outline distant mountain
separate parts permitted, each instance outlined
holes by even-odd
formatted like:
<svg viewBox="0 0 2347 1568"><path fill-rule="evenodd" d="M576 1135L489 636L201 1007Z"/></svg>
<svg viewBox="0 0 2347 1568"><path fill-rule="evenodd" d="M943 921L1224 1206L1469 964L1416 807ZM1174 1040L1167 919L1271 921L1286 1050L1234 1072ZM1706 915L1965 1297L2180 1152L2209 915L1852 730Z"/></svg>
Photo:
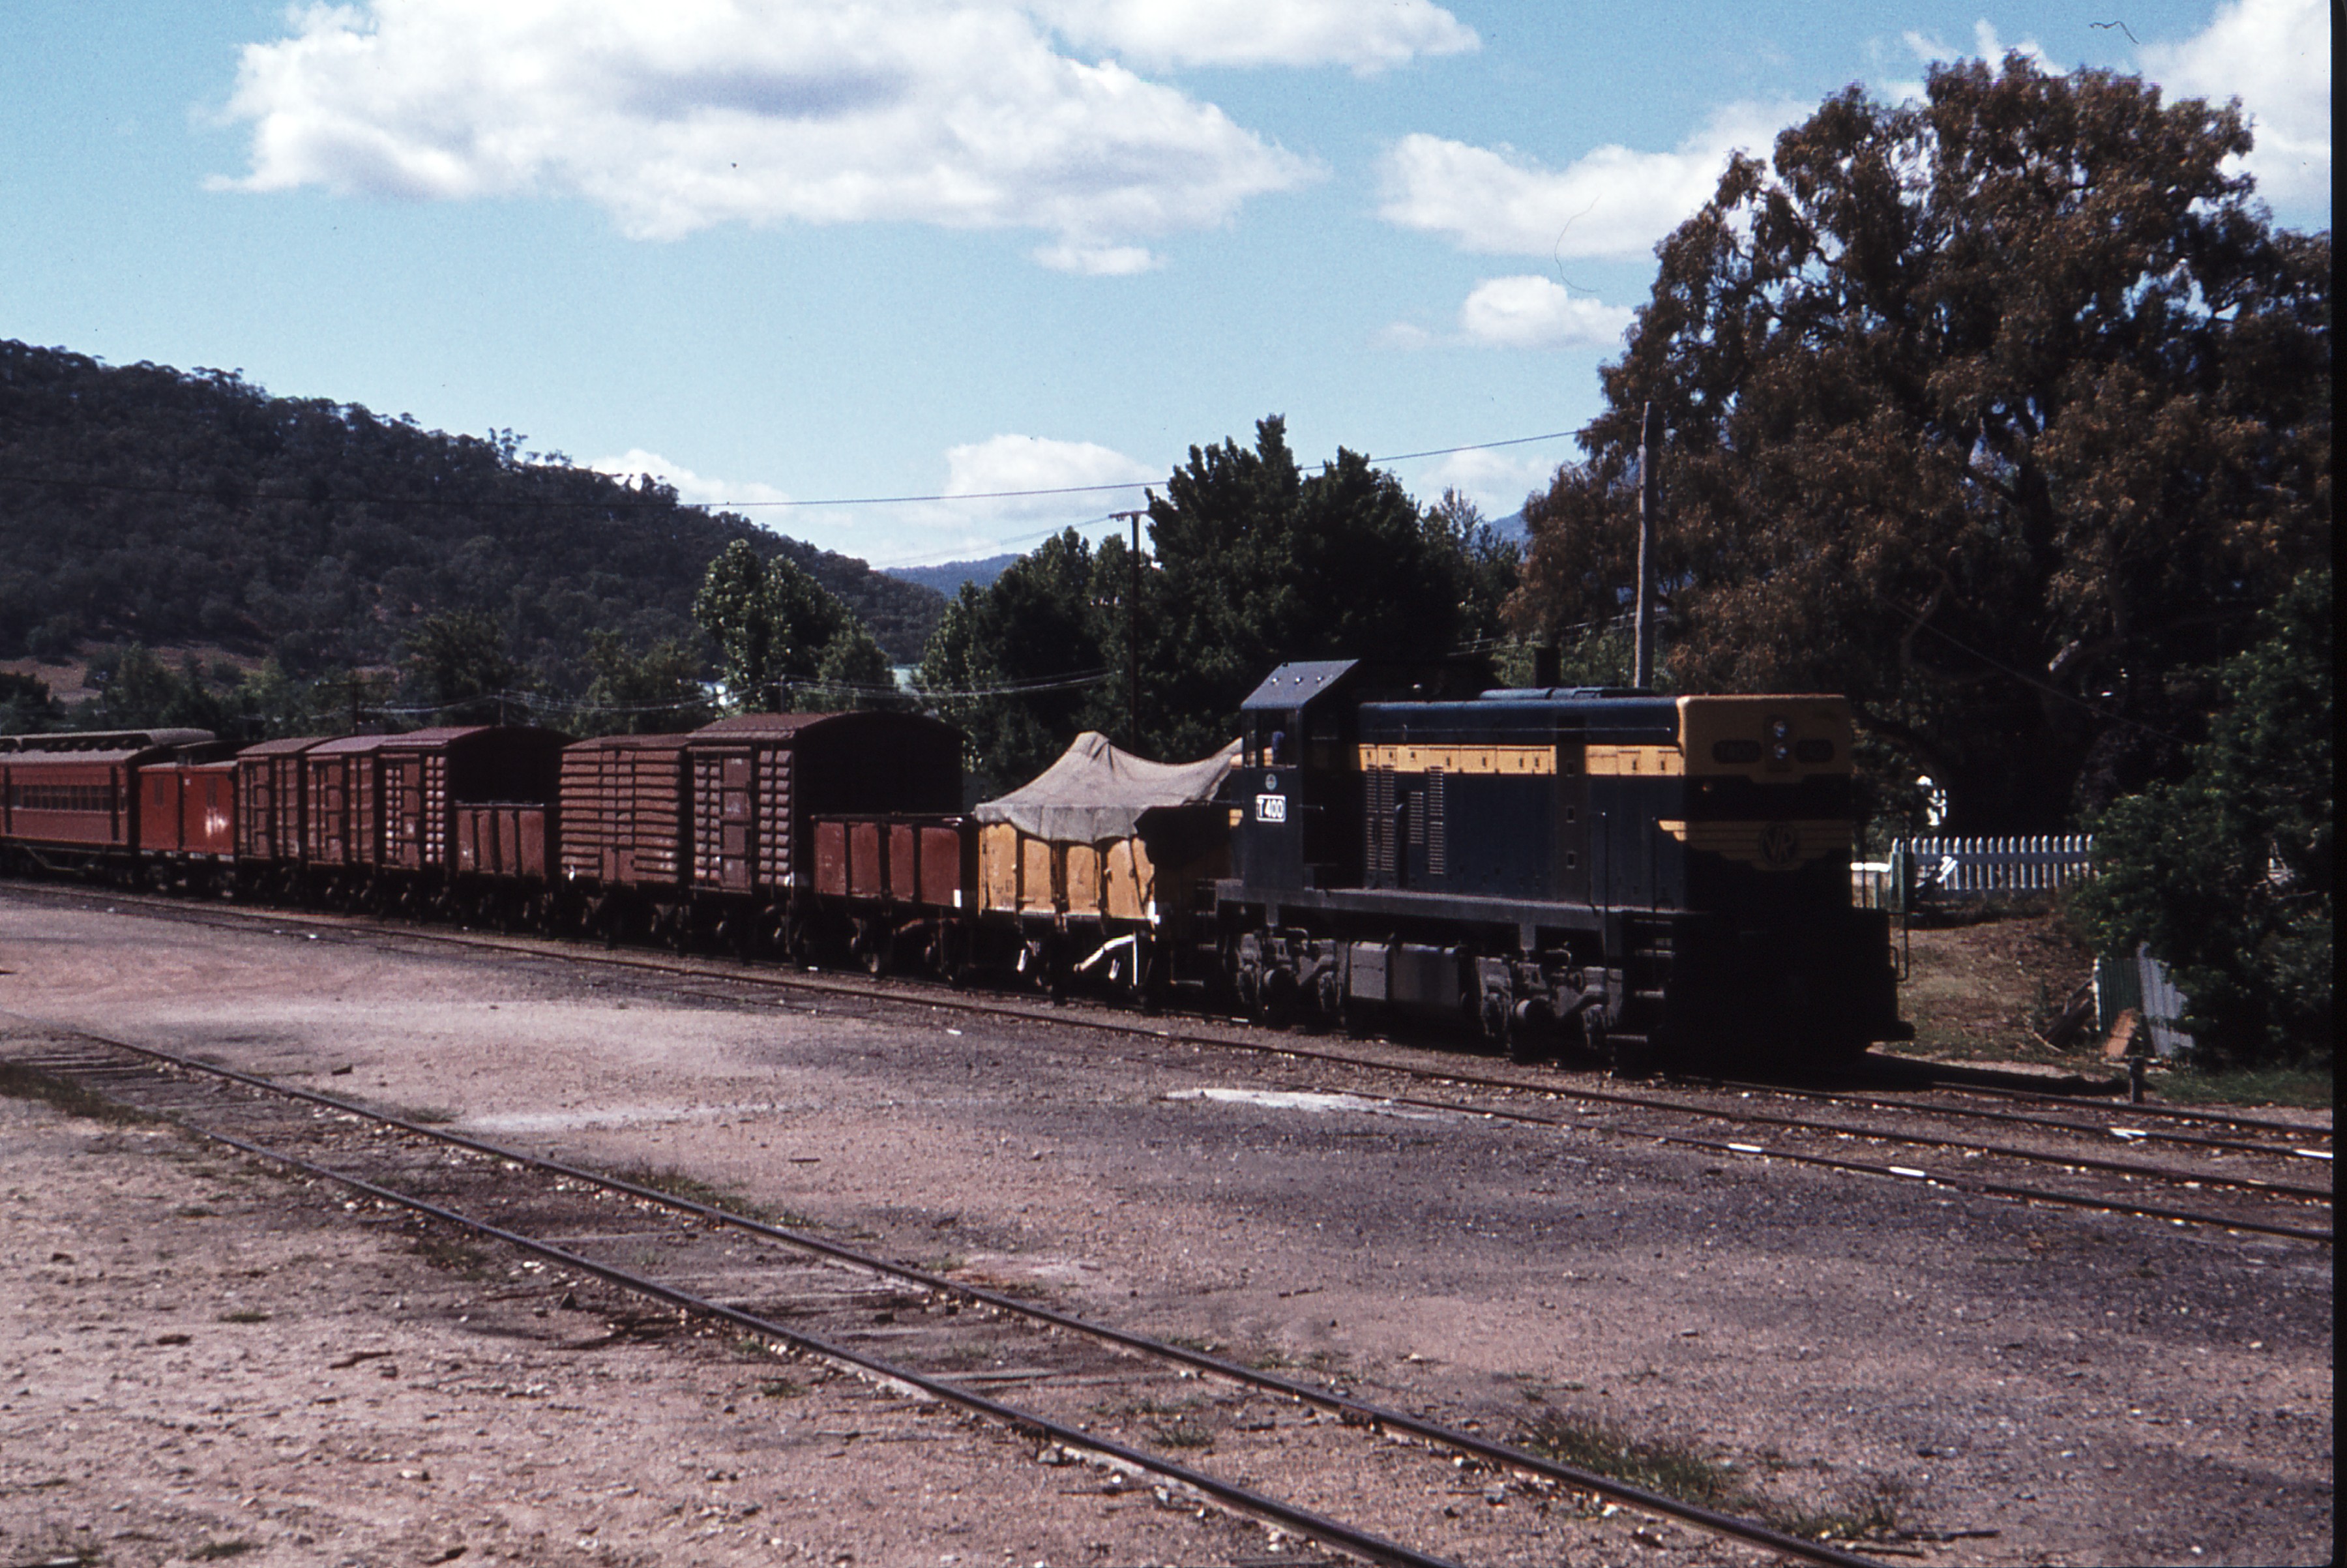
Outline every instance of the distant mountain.
<svg viewBox="0 0 2347 1568"><path fill-rule="evenodd" d="M989 587L1004 569L1021 558L1015 554L1001 554L977 560L960 561L925 567L888 569L885 575L930 589L951 600L964 583L973 583L981 588Z"/></svg>
<svg viewBox="0 0 2347 1568"><path fill-rule="evenodd" d="M0 656L61 655L91 644L204 645L250 657L274 654L291 674L395 660L419 618L456 608L487 611L504 623L514 654L556 690L578 690L589 633L614 630L640 648L666 638L703 648L690 606L710 560L736 538L769 557L785 553L849 605L895 661L917 661L945 609L938 591L757 527L741 516L683 507L666 485L630 485L550 455L523 454L512 432L453 436L351 405L272 397L232 373L140 364L111 368L84 355L0 340Z"/></svg>
<svg viewBox="0 0 2347 1568"><path fill-rule="evenodd" d="M1500 538L1522 544L1528 542L1529 531L1522 508L1503 518L1489 519L1489 524Z"/></svg>

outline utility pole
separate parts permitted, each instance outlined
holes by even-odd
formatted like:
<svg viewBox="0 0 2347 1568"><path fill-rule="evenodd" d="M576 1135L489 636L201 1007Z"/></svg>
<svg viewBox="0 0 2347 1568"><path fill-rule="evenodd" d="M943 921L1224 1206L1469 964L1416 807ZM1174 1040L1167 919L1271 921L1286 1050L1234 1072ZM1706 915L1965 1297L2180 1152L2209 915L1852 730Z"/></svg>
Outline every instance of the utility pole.
<svg viewBox="0 0 2347 1568"><path fill-rule="evenodd" d="M1651 686L1653 657L1654 542L1660 506L1660 485L1657 466L1663 436L1661 412L1651 399L1645 405L1640 444L1640 486L1636 559L1635 615L1633 685L1642 689Z"/></svg>
<svg viewBox="0 0 2347 1568"><path fill-rule="evenodd" d="M1116 515L1128 521L1132 531L1132 543L1130 555L1131 579L1128 600L1129 689L1128 750L1139 754L1140 745L1138 617L1141 579L1141 560L1139 544L1139 522L1143 513L1135 510Z"/></svg>

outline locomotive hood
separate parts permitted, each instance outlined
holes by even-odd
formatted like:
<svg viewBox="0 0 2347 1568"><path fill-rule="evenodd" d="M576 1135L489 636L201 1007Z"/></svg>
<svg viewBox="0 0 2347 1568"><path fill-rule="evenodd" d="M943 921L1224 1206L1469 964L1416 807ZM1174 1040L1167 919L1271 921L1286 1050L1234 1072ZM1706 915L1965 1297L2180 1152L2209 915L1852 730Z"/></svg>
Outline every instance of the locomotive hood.
<svg viewBox="0 0 2347 1568"><path fill-rule="evenodd" d="M1122 751L1098 732L1086 732L1044 773L1017 791L978 806L972 815L982 823L1010 823L1030 836L1063 843L1093 843L1133 835L1142 816L1152 809L1200 804L1213 800L1239 754L1236 740L1210 757L1182 764L1153 763Z"/></svg>

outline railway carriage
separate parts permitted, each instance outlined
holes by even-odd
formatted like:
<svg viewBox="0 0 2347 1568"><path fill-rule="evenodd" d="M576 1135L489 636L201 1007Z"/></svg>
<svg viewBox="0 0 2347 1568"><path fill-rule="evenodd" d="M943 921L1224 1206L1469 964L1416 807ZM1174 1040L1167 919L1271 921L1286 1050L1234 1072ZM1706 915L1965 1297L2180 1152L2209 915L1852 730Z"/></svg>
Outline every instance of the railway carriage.
<svg viewBox="0 0 2347 1568"><path fill-rule="evenodd" d="M349 736L312 745L298 753L302 776L301 867L313 895L337 904L420 913L455 913L469 906L542 892L550 814L556 813L563 734L526 725L433 728L401 734ZM481 807L503 808L518 847L509 863L480 866ZM535 841L538 889L526 886L518 845ZM468 842L475 847L475 865L466 866L459 846ZM497 817L492 812L488 830L493 844Z"/></svg>
<svg viewBox="0 0 2347 1568"><path fill-rule="evenodd" d="M141 769L167 764L184 748L212 742L211 732L184 728L0 737L0 845L5 845L6 864L20 870L70 870L134 876L140 865L141 827L147 815L139 787ZM179 800L173 793L157 813L177 833Z"/></svg>

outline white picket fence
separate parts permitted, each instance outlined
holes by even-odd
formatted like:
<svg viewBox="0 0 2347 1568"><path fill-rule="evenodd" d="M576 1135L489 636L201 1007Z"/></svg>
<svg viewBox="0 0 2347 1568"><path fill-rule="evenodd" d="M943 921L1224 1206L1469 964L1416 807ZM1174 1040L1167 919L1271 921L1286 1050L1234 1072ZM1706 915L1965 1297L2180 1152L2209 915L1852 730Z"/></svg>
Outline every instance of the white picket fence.
<svg viewBox="0 0 2347 1568"><path fill-rule="evenodd" d="M1889 861L1852 863L1852 901L1862 907L1901 907L1902 891L1907 900L1961 899L1992 895L2058 891L2094 875L2092 835L2058 835L2000 837L1922 837L1894 841Z"/></svg>

